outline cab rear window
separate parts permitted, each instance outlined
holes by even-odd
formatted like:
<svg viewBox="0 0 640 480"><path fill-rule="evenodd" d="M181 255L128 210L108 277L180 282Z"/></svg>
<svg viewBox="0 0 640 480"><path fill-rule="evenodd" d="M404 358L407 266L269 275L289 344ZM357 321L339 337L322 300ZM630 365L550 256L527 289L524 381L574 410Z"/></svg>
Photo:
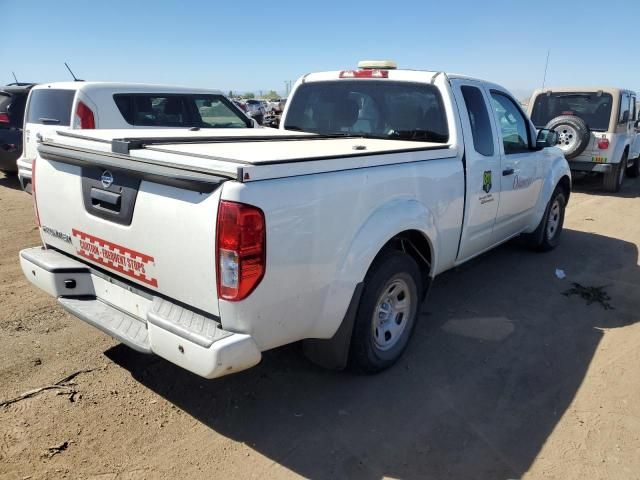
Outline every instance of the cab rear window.
<svg viewBox="0 0 640 480"><path fill-rule="evenodd" d="M286 120L285 129L325 134L338 134L355 135L367 137L447 143L449 135L443 102L439 91L435 86L420 83L366 80L341 80L325 82L310 82L299 86L292 100Z"/></svg>
<svg viewBox="0 0 640 480"><path fill-rule="evenodd" d="M133 126L166 127L229 128L245 128L251 126L250 120L240 112L237 107L221 95L175 94L114 94L113 99L118 109L127 123Z"/></svg>
<svg viewBox="0 0 640 480"><path fill-rule="evenodd" d="M572 115L581 118L593 131L607 131L609 127L612 105L612 97L609 93L595 92L560 92L548 94L542 94L537 97L533 106L531 118L536 128L543 128L554 118L565 115Z"/></svg>
<svg viewBox="0 0 640 480"><path fill-rule="evenodd" d="M74 90L50 89L33 89L30 94L27 115L27 123L66 126L70 126L72 106L76 91Z"/></svg>

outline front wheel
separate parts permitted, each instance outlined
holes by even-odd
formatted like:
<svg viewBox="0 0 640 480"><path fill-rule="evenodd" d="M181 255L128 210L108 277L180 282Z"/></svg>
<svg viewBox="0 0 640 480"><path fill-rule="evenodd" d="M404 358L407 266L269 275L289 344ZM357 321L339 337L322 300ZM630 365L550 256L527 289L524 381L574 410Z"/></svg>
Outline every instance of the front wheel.
<svg viewBox="0 0 640 480"><path fill-rule="evenodd" d="M422 282L420 271L418 266L411 256L401 252L393 252L386 254L374 263L366 277L363 291L355 321L350 350L350 365L354 370L366 373L376 373L389 367L395 363L405 350L414 327L421 302Z"/></svg>
<svg viewBox="0 0 640 480"><path fill-rule="evenodd" d="M560 238L563 228L566 204L566 197L564 191L557 186L547 206L542 219L535 231L525 236L529 246L538 251L549 251L555 248L559 244Z"/></svg>

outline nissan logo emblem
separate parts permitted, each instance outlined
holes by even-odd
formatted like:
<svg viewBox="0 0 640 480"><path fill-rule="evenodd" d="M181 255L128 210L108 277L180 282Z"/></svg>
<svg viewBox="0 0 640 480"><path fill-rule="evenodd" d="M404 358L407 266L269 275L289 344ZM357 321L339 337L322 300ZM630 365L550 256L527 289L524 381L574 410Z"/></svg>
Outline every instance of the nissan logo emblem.
<svg viewBox="0 0 640 480"><path fill-rule="evenodd" d="M102 186L106 189L110 187L113 183L114 180L113 175L110 171L106 170L102 173L101 180L101 182Z"/></svg>

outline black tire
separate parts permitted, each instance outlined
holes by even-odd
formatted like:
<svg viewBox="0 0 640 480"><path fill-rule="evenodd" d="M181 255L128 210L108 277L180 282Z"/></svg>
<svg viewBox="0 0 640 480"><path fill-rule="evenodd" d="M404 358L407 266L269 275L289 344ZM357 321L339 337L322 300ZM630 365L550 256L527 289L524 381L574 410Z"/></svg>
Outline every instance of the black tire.
<svg viewBox="0 0 640 480"><path fill-rule="evenodd" d="M403 252L391 251L375 261L365 278L363 291L356 316L351 341L349 356L349 365L352 370L370 374L379 372L393 365L400 357L405 350L414 328L422 299L422 280L419 268L413 258ZM383 306L379 304L385 294L392 296L397 293L399 297L394 300L401 303L403 299L410 303L405 314L397 313L387 318L387 325L379 326L381 316L377 315L374 323L374 315L376 311L384 313ZM387 338L386 326L403 327L394 338ZM406 288L406 295L401 298L401 290L390 290L396 283L401 284L400 289ZM390 343L388 348L380 344L380 340ZM393 312L392 307L391 309L384 311Z"/></svg>
<svg viewBox="0 0 640 480"><path fill-rule="evenodd" d="M619 192L624 180L628 156L628 152L625 150L619 163L615 164L612 164L612 169L603 175L603 188L605 191L614 193Z"/></svg>
<svg viewBox="0 0 640 480"><path fill-rule="evenodd" d="M640 174L640 156L635 159L633 164L626 169L626 175L631 178L637 178Z"/></svg>
<svg viewBox="0 0 640 480"><path fill-rule="evenodd" d="M558 133L559 138L557 146L563 151L564 155L567 160L573 159L579 155L585 150L589 143L591 135L590 130L585 122L580 117L566 115L556 117L547 123L546 128L554 130Z"/></svg>
<svg viewBox="0 0 640 480"><path fill-rule="evenodd" d="M530 248L542 252L553 250L559 243L563 228L566 204L566 195L563 189L559 186L557 186L550 199L540 223L534 232L525 235L525 239ZM549 218L553 215L557 223L555 228L551 229L549 226ZM557 211L555 204L557 201Z"/></svg>

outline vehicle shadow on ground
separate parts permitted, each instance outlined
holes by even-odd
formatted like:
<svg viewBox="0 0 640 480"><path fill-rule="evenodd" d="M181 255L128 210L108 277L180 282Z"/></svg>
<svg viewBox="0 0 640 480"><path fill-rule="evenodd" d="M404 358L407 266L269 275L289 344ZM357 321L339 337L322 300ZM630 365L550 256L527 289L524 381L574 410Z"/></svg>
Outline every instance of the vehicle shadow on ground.
<svg viewBox="0 0 640 480"><path fill-rule="evenodd" d="M248 371L209 382L157 358L140 355L120 345L105 352L109 358L130 371L133 377L221 435L245 443L274 462L304 477L318 479L348 478L379 479L385 476L406 479L454 478L493 479L519 478L527 471L579 389L603 334L602 330L633 324L639 305L630 300L640 298L640 276L637 265L638 251L634 244L594 234L565 230L561 246L547 254L530 253L513 242L437 279L406 354L392 369L375 376L357 376L349 373L324 371L306 362L295 345L265 353L262 364ZM605 310L598 302L588 306L581 297L563 295L573 281L588 286L606 285L614 310ZM563 281L555 277L555 268L562 268L569 275ZM606 259L591 252L610 251Z"/></svg>
<svg viewBox="0 0 640 480"><path fill-rule="evenodd" d="M0 187L6 187L18 190L22 190L21 189L20 183L16 174L7 173L3 172L0 172Z"/></svg>
<svg viewBox="0 0 640 480"><path fill-rule="evenodd" d="M576 192L599 196L606 196L626 198L633 198L640 197L640 179L636 178L631 178L625 177L623 184L619 192L615 193L604 191L602 181L602 176L598 174L576 174L574 171L572 181L572 190Z"/></svg>

